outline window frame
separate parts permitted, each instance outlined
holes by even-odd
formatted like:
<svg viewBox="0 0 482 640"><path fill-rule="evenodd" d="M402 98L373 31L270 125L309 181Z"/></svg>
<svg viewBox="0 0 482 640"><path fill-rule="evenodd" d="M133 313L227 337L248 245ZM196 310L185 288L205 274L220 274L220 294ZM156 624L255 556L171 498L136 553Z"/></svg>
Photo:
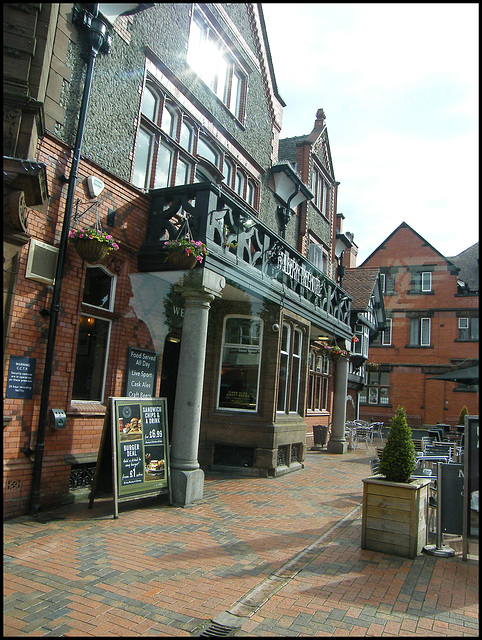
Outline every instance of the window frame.
<svg viewBox="0 0 482 640"><path fill-rule="evenodd" d="M307 411L314 413L328 411L329 383L330 379L329 372L329 359L317 349L311 348L309 354L308 377Z"/></svg>
<svg viewBox="0 0 482 640"><path fill-rule="evenodd" d="M424 293L430 292L433 290L432 287L432 272L428 271L422 271L421 274L421 292ZM428 287L427 284L427 280L428 282Z"/></svg>
<svg viewBox="0 0 482 640"><path fill-rule="evenodd" d="M195 5L191 19L186 56L186 63L191 68L237 120L243 123L244 119L248 75L238 58L223 36L213 25L206 15L201 11L199 7ZM220 58L223 62L218 74L215 63L206 64L207 57L215 59Z"/></svg>
<svg viewBox="0 0 482 640"><path fill-rule="evenodd" d="M260 377L262 357L263 330L264 324L262 319L257 316L253 316L240 314L229 314L224 317L221 344L218 380L217 385L216 410L223 411L230 411L243 412L249 414L254 414L258 412L259 408L260 382ZM223 363L224 353L226 348L239 348L249 352L258 353L257 366L256 400L254 409L238 407L221 406L221 392L223 377ZM258 345L250 345L242 342L236 343L227 341L227 334L228 322L233 319L248 320L255 322L259 325Z"/></svg>
<svg viewBox="0 0 482 640"><path fill-rule="evenodd" d="M364 388L359 393L359 403L367 406L381 406L385 407L390 405L390 383L389 372L383 371L379 372L367 372L367 382ZM388 376L386 381L382 381L382 377Z"/></svg>
<svg viewBox="0 0 482 640"><path fill-rule="evenodd" d="M392 318L386 318L386 320L387 328L381 332L381 346L391 346L392 344L392 329L393 327ZM386 341L386 335L388 332L388 341Z"/></svg>
<svg viewBox="0 0 482 640"><path fill-rule="evenodd" d="M72 381L72 388L71 401L77 403L88 402L103 403L105 395L107 373L114 313L117 276L111 272L102 265L87 265L86 276L84 282L81 305L81 312L79 318L79 326L73 376ZM88 353L79 353L83 332L81 328L81 318L91 318L95 321L106 324L107 331L101 365L101 380L97 398L90 398L88 399L75 397L76 375L78 362L78 357L88 356ZM107 308L84 301L89 269L97 269L103 272L110 279L109 296L109 304ZM99 365L98 357L88 359L89 371ZM77 375L85 377L85 370L79 371Z"/></svg>

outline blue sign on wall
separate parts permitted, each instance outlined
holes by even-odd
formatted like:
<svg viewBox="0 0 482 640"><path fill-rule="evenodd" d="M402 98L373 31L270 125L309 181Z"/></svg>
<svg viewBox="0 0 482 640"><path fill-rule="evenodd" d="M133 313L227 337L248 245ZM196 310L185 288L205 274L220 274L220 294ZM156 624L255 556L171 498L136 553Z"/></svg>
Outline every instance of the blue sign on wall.
<svg viewBox="0 0 482 640"><path fill-rule="evenodd" d="M34 358L15 356L10 356L8 375L5 398L27 399L31 399L33 395L33 389L36 359Z"/></svg>

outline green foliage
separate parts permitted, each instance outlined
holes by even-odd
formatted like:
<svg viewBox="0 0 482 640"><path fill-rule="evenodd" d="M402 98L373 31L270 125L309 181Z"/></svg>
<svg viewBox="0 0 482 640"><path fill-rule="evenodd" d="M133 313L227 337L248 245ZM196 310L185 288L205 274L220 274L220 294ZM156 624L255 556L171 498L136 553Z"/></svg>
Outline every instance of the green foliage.
<svg viewBox="0 0 482 640"><path fill-rule="evenodd" d="M465 416L468 415L468 410L466 406L464 405L461 410L460 415L459 413L458 425L465 425Z"/></svg>
<svg viewBox="0 0 482 640"><path fill-rule="evenodd" d="M380 454L380 472L388 481L407 483L416 466L416 458L411 429L407 423L405 411L403 407L399 406L396 413L391 421L391 426L385 446Z"/></svg>

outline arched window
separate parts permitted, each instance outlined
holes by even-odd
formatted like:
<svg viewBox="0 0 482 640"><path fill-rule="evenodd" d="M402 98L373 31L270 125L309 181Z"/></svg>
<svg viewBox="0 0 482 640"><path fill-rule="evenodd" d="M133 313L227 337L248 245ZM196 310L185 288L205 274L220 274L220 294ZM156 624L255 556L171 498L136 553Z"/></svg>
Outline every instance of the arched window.
<svg viewBox="0 0 482 640"><path fill-rule="evenodd" d="M235 190L240 196L244 198L245 178L242 172L238 170L236 173Z"/></svg>
<svg viewBox="0 0 482 640"><path fill-rule="evenodd" d="M181 145L187 152L192 153L194 136L194 132L192 126L183 119L181 126L180 137L179 141Z"/></svg>
<svg viewBox="0 0 482 640"><path fill-rule="evenodd" d="M223 168L223 172L225 184L230 187L232 187L233 167L232 163L226 158L224 159Z"/></svg>
<svg viewBox="0 0 482 640"><path fill-rule="evenodd" d="M200 135L198 142L197 155L205 158L213 164L217 166L219 165L219 155L216 149L202 137Z"/></svg>
<svg viewBox="0 0 482 640"><path fill-rule="evenodd" d="M153 122L157 122L157 113L159 101L159 97L157 93L150 87L146 86L143 94L142 105L142 114L146 116L147 118Z"/></svg>

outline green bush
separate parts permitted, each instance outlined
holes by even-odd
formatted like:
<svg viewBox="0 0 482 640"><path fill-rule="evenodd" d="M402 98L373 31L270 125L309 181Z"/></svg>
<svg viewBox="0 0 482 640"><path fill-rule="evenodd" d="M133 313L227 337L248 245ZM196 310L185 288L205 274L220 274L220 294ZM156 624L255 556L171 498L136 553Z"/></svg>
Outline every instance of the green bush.
<svg viewBox="0 0 482 640"><path fill-rule="evenodd" d="M389 481L407 483L416 466L416 458L411 429L407 423L405 411L403 407L399 406L396 413L391 421L391 426L386 444L380 454L380 473Z"/></svg>
<svg viewBox="0 0 482 640"><path fill-rule="evenodd" d="M465 416L468 415L468 410L466 406L464 405L461 410L460 415L459 413L458 425L465 425Z"/></svg>

